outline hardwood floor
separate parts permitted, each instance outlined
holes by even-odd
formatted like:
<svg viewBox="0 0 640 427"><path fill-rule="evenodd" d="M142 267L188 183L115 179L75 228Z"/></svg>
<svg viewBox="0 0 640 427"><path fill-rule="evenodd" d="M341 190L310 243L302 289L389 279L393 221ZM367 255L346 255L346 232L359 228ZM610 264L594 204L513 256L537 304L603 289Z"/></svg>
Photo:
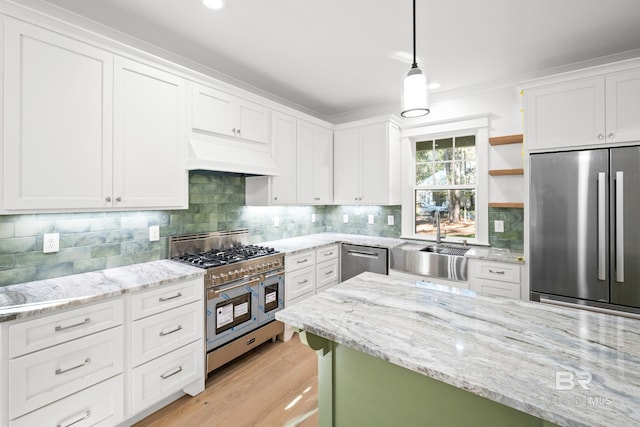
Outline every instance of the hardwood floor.
<svg viewBox="0 0 640 427"><path fill-rule="evenodd" d="M293 338L287 342L268 342L213 372L207 378L205 391L196 397L185 396L139 422L134 427L189 427L212 426L239 427L251 426L260 427L314 427L318 426L317 405L317 357L315 352L300 342L298 335L294 334Z"/></svg>

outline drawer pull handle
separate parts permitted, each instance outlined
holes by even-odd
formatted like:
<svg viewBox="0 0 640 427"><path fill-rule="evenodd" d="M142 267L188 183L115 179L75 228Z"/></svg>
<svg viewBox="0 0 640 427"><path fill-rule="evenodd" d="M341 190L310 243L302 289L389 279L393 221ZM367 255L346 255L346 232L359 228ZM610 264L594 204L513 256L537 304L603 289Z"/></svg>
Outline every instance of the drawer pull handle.
<svg viewBox="0 0 640 427"><path fill-rule="evenodd" d="M159 336L166 336L179 331L182 330L182 325L180 325L176 328L172 330L167 332L161 331L160 330Z"/></svg>
<svg viewBox="0 0 640 427"><path fill-rule="evenodd" d="M299 260L298 259L297 264L300 264L308 262L308 259L305 258L304 260Z"/></svg>
<svg viewBox="0 0 640 427"><path fill-rule="evenodd" d="M179 292L175 295L170 297L161 297L159 298L159 302L165 302L173 299L178 298L182 296L181 292Z"/></svg>
<svg viewBox="0 0 640 427"><path fill-rule="evenodd" d="M68 423L63 422L57 425L57 427L69 427L81 422L82 421L87 419L90 418L91 414L89 410L88 410L81 414L79 418L74 421L72 421Z"/></svg>
<svg viewBox="0 0 640 427"><path fill-rule="evenodd" d="M83 363L77 365L70 368L64 370L60 368L56 369L55 374L56 375L60 375L77 369L90 364L91 362L90 358L86 358Z"/></svg>
<svg viewBox="0 0 640 427"><path fill-rule="evenodd" d="M57 332L62 331L76 327L82 326L90 323L91 322L91 318L85 318L84 321L74 324L66 326L59 326L61 325L56 326L54 330Z"/></svg>
<svg viewBox="0 0 640 427"><path fill-rule="evenodd" d="M504 275L505 273L505 271L501 270L497 270L489 269L489 272L495 274L499 274Z"/></svg>
<svg viewBox="0 0 640 427"><path fill-rule="evenodd" d="M306 283L309 281L306 279L302 281L300 281L296 284L301 285Z"/></svg>
<svg viewBox="0 0 640 427"><path fill-rule="evenodd" d="M326 272L325 275L326 276L333 274L333 270Z"/></svg>
<svg viewBox="0 0 640 427"><path fill-rule="evenodd" d="M160 375L160 376L163 380L166 379L167 379L181 372L182 372L183 369L180 365L178 368L172 371L165 372L165 373Z"/></svg>
<svg viewBox="0 0 640 427"><path fill-rule="evenodd" d="M330 253L325 253L324 255L325 257L330 256L334 255L333 254L333 252L328 252Z"/></svg>

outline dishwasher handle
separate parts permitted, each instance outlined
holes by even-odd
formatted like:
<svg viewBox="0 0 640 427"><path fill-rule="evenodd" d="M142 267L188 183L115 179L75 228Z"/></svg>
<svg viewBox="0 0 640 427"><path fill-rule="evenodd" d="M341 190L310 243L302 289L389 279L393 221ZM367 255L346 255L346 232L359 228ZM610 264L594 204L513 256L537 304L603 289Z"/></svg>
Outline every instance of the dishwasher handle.
<svg viewBox="0 0 640 427"><path fill-rule="evenodd" d="M375 252L364 251L356 250L347 250L347 254L355 256L378 259L379 255L379 254Z"/></svg>

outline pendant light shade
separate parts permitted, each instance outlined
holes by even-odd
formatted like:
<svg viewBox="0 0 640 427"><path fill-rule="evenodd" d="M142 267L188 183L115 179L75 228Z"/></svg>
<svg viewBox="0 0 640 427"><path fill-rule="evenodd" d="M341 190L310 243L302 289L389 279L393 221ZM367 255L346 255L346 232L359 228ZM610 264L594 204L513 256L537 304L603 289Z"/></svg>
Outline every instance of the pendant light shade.
<svg viewBox="0 0 640 427"><path fill-rule="evenodd" d="M416 25L415 0L413 0L413 63L411 68L403 80L402 91L402 105L401 116L411 118L423 116L429 113L428 102L428 82L427 75L417 66L416 55Z"/></svg>

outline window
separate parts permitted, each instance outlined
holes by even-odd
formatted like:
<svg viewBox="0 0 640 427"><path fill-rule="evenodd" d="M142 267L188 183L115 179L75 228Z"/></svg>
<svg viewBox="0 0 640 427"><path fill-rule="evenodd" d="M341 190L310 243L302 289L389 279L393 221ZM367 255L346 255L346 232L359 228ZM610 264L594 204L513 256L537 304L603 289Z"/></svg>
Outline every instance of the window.
<svg viewBox="0 0 640 427"><path fill-rule="evenodd" d="M475 240L477 236L476 224L477 182L477 159L476 134L428 139L418 139L415 143L415 169L414 198L415 208L414 233L417 237L435 236L436 232L436 220L439 215L442 237Z"/></svg>

